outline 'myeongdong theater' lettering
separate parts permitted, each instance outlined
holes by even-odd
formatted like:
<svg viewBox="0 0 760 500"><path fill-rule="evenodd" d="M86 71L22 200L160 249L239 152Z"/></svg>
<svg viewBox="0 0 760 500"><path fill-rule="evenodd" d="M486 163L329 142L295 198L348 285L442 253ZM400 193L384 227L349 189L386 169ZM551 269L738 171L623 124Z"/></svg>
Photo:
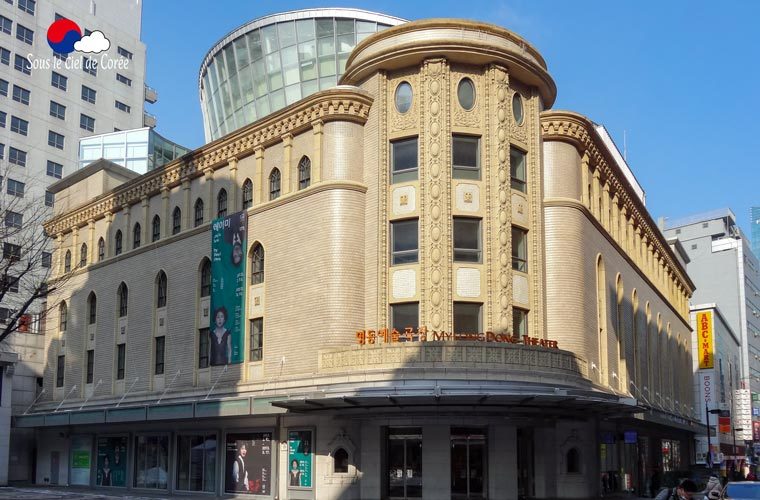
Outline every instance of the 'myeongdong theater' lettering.
<svg viewBox="0 0 760 500"><path fill-rule="evenodd" d="M417 330L408 327L402 333L395 329L361 330L356 332L357 343L361 345L404 342L447 341L462 341L517 344L558 349L558 341L525 336L520 337L504 334L491 332L469 333L457 333L438 331L429 331L424 326Z"/></svg>

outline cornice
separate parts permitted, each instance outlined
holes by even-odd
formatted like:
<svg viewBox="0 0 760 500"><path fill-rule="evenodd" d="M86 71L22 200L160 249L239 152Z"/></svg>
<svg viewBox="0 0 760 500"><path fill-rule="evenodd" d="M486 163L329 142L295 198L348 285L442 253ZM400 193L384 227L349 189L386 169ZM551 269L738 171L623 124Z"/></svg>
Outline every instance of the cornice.
<svg viewBox="0 0 760 500"><path fill-rule="evenodd" d="M158 194L162 190L180 185L185 180L190 180L204 175L204 171L218 169L224 166L233 158L239 159L254 154L255 149L264 148L281 141L285 134L295 135L312 127L313 122L348 121L365 124L373 99L367 92L351 86L338 86L312 95L264 118L210 143L136 179L129 181L83 205L56 216L46 222L43 227L48 234L58 234L86 224L88 220L97 220L124 207L138 203L143 198Z"/></svg>
<svg viewBox="0 0 760 500"><path fill-rule="evenodd" d="M546 111L541 113L541 132L544 140L555 140L570 143L578 150L580 155L587 154L595 167L599 168L601 172L617 194L622 204L640 227L649 241L654 243L659 254L666 259L669 267L677 274L679 279L688 289L690 295L695 291L695 286L673 252L644 205L638 197L634 195L632 187L597 136L592 122L586 117L580 114L568 111Z"/></svg>

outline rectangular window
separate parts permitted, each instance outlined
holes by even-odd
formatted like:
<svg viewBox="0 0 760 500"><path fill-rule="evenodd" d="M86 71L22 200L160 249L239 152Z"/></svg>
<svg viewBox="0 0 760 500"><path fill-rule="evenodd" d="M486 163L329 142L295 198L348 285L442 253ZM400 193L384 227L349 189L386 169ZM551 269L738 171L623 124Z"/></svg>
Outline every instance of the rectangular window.
<svg viewBox="0 0 760 500"><path fill-rule="evenodd" d="M65 91L67 90L67 77L56 72L52 72L51 82L51 86L59 89Z"/></svg>
<svg viewBox="0 0 760 500"><path fill-rule="evenodd" d="M120 46L118 46L117 51L119 55L126 58L131 60L133 58L133 54L129 51Z"/></svg>
<svg viewBox="0 0 760 500"><path fill-rule="evenodd" d="M93 76L97 76L97 60L92 58L86 57L82 57L82 68L84 72Z"/></svg>
<svg viewBox="0 0 760 500"><path fill-rule="evenodd" d="M204 328L199 330L199 342L198 367L202 369L203 368L207 368L209 365L210 345L209 338L210 332L209 328Z"/></svg>
<svg viewBox="0 0 760 500"><path fill-rule="evenodd" d="M56 102L51 100L50 103L50 110L49 114L54 117L60 119L65 120L66 106L60 104Z"/></svg>
<svg viewBox="0 0 760 500"><path fill-rule="evenodd" d="M511 188L520 191L524 193L527 192L526 167L526 153L516 148L512 147L511 146L510 151Z"/></svg>
<svg viewBox="0 0 760 500"><path fill-rule="evenodd" d="M45 205L48 207L53 207L54 205L54 193L53 193L49 191L45 191Z"/></svg>
<svg viewBox="0 0 760 500"><path fill-rule="evenodd" d="M155 354L154 375L164 375L164 366L165 340L165 336L155 337Z"/></svg>
<svg viewBox="0 0 760 500"><path fill-rule="evenodd" d="M28 121L12 115L11 122L11 128L10 126L11 131L19 134L24 136L28 136L28 131L29 123Z"/></svg>
<svg viewBox="0 0 760 500"><path fill-rule="evenodd" d="M13 89L12 99L25 105L29 105L30 99L30 91L14 84Z"/></svg>
<svg viewBox="0 0 760 500"><path fill-rule="evenodd" d="M44 268L50 268L52 265L52 254L48 252L42 252L41 255L41 266Z"/></svg>
<svg viewBox="0 0 760 500"><path fill-rule="evenodd" d="M9 147L9 163L14 164L21 167L25 167L27 160L27 152L17 149L13 147Z"/></svg>
<svg viewBox="0 0 760 500"><path fill-rule="evenodd" d="M23 11L31 15L35 15L35 11L36 1L34 0L18 0L18 8Z"/></svg>
<svg viewBox="0 0 760 500"><path fill-rule="evenodd" d="M34 32L30 29L27 28L22 25L17 23L16 36L17 39L30 45L33 45Z"/></svg>
<svg viewBox="0 0 760 500"><path fill-rule="evenodd" d="M391 328L403 333L406 328L412 328L416 331L419 325L419 302L414 302L412 303L405 303L391 304L390 309L390 322Z"/></svg>
<svg viewBox="0 0 760 500"><path fill-rule="evenodd" d="M0 80L0 96L2 96L7 97L8 95L9 82L5 80L1 79Z"/></svg>
<svg viewBox="0 0 760 500"><path fill-rule="evenodd" d="M64 383L65 355L60 355L57 357L56 378L56 387L63 387Z"/></svg>
<svg viewBox="0 0 760 500"><path fill-rule="evenodd" d="M3 242L3 259L17 260L21 258L22 253L20 245L12 244L13 243Z"/></svg>
<svg viewBox="0 0 760 500"><path fill-rule="evenodd" d="M116 376L117 380L123 380L125 377L125 344L117 344L117 372Z"/></svg>
<svg viewBox="0 0 760 500"><path fill-rule="evenodd" d="M7 124L7 113L5 112L0 111L0 128L5 128Z"/></svg>
<svg viewBox="0 0 760 500"><path fill-rule="evenodd" d="M391 222L391 235L392 265L414 263L418 262L418 219L403 220Z"/></svg>
<svg viewBox="0 0 760 500"><path fill-rule="evenodd" d="M49 131L48 140L48 145L62 150L64 149L64 140L65 140L64 136L53 131Z"/></svg>
<svg viewBox="0 0 760 500"><path fill-rule="evenodd" d="M512 269L523 272L528 272L527 235L527 230L512 226Z"/></svg>
<svg viewBox="0 0 760 500"><path fill-rule="evenodd" d="M96 103L96 98L97 94L96 90L90 88L86 86L82 85L81 94L81 98L85 101L94 104Z"/></svg>
<svg viewBox="0 0 760 500"><path fill-rule="evenodd" d="M47 175L58 179L62 179L63 165L49 160L47 162Z"/></svg>
<svg viewBox="0 0 760 500"><path fill-rule="evenodd" d="M7 227L20 229L23 225L23 215L20 213L7 210L5 213L5 226Z"/></svg>
<svg viewBox="0 0 760 500"><path fill-rule="evenodd" d="M117 81L131 87L132 85L132 80L118 73L117 72L116 77Z"/></svg>
<svg viewBox="0 0 760 500"><path fill-rule="evenodd" d="M19 197L24 197L25 185L23 182L17 181L9 178L7 182L7 194Z"/></svg>
<svg viewBox="0 0 760 500"><path fill-rule="evenodd" d="M463 333L478 333L482 332L482 304L478 303L462 302L454 302L454 333L462 334Z"/></svg>
<svg viewBox="0 0 760 500"><path fill-rule="evenodd" d="M87 353L86 379L86 384L93 384L94 360L94 350L88 350Z"/></svg>
<svg viewBox="0 0 760 500"><path fill-rule="evenodd" d="M391 143L391 182L396 183L417 180L418 176L418 137L411 138L393 141Z"/></svg>
<svg viewBox="0 0 760 500"><path fill-rule="evenodd" d="M0 159L4 159L5 155L5 145L1 143L0 144Z"/></svg>
<svg viewBox="0 0 760 500"><path fill-rule="evenodd" d="M12 23L11 19L8 18L3 16L0 16L0 32L8 34L12 34Z"/></svg>
<svg viewBox="0 0 760 500"><path fill-rule="evenodd" d="M513 328L512 333L514 337L520 337L528 335L528 312L527 310L514 307L513 310Z"/></svg>
<svg viewBox="0 0 760 500"><path fill-rule="evenodd" d="M257 318L250 321L250 350L249 361L261 361L263 358L263 318Z"/></svg>
<svg viewBox="0 0 760 500"><path fill-rule="evenodd" d="M167 483L169 467L168 461L169 439L168 435L139 435L135 437L136 444L135 449L134 480L134 486L138 488L167 489Z"/></svg>
<svg viewBox="0 0 760 500"><path fill-rule="evenodd" d="M129 113L131 112L131 107L128 105L116 100L115 103L115 107L120 110L124 112Z"/></svg>
<svg viewBox="0 0 760 500"><path fill-rule="evenodd" d="M212 493L216 491L216 462L217 438L215 434L194 434L190 435L181 435L177 437L177 466L176 489L182 491L196 491Z"/></svg>
<svg viewBox="0 0 760 500"><path fill-rule="evenodd" d="M480 219L458 217L454 217L453 222L453 243L454 245L453 254L455 262L464 262L481 263L481 240Z"/></svg>
<svg viewBox="0 0 760 500"><path fill-rule="evenodd" d="M6 275L8 276L0 277L0 287L6 291L12 293L18 293L19 289L19 278L11 275Z"/></svg>
<svg viewBox="0 0 760 500"><path fill-rule="evenodd" d="M84 114L80 114L80 128L81 128L87 131L93 132L95 125L95 119L89 116Z"/></svg>
<svg viewBox="0 0 760 500"><path fill-rule="evenodd" d="M452 176L456 179L463 179L480 180L480 156L479 152L480 138L471 136L454 135L452 142L452 159L453 167Z"/></svg>
<svg viewBox="0 0 760 500"><path fill-rule="evenodd" d="M4 65L9 66L10 62L10 56L11 54L9 50L2 47L0 47L0 62Z"/></svg>

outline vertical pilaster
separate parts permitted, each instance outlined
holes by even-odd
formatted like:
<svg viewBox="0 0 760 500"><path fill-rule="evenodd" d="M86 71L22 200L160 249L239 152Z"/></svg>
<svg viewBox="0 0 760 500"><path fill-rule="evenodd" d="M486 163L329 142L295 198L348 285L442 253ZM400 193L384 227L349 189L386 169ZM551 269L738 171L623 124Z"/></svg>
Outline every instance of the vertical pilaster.
<svg viewBox="0 0 760 500"><path fill-rule="evenodd" d="M63 233L58 233L56 236L55 259L55 265L56 275L63 275L63 261L65 252L64 243L65 239Z"/></svg>
<svg viewBox="0 0 760 500"><path fill-rule="evenodd" d="M292 185L293 179L292 170L292 158L293 138L292 134L287 134L282 137L283 143L283 157L281 185L281 194L285 195L294 190Z"/></svg>
<svg viewBox="0 0 760 500"><path fill-rule="evenodd" d="M191 203L191 181L187 178L182 179L183 203L183 229L188 229L192 227L192 217L193 207Z"/></svg>
<svg viewBox="0 0 760 500"><path fill-rule="evenodd" d="M162 204L161 215L162 219L161 224L161 237L164 238L170 236L171 232L171 223L172 225L170 208L169 204L170 190L166 185L161 188L161 194Z"/></svg>
<svg viewBox="0 0 760 500"><path fill-rule="evenodd" d="M313 136L313 155L311 159L311 183L315 184L321 181L322 159L323 137L324 124L322 120L317 120L312 122ZM380 147L384 147L382 143Z"/></svg>
<svg viewBox="0 0 760 500"><path fill-rule="evenodd" d="M80 250L79 247L79 234L80 228L77 226L75 226L72 231L72 235L71 256L72 256L71 269L76 269L79 265Z"/></svg>
<svg viewBox="0 0 760 500"><path fill-rule="evenodd" d="M421 265L422 274L429 277L429 287L422 286L421 324L430 326L433 330L452 331L451 310L451 248L450 241L451 215L449 189L451 182L449 165L450 149L449 93L444 89L448 89L449 68L446 59L428 59L423 64L424 105L425 109L420 138L420 198L425 207L420 219Z"/></svg>
<svg viewBox="0 0 760 500"><path fill-rule="evenodd" d="M601 217L600 221L609 234L613 233L612 232L610 221L610 189L609 182L605 182L602 189L602 196Z"/></svg>
<svg viewBox="0 0 760 500"><path fill-rule="evenodd" d="M582 190L582 203L590 210L592 210L591 197L591 193L589 189L590 185L589 174L590 167L589 163L590 163L588 152L584 152L584 154L581 160L581 168Z"/></svg>
<svg viewBox="0 0 760 500"><path fill-rule="evenodd" d="M214 170L210 168L204 171L205 186L207 191L207 201L205 205L205 210L204 221L211 221L214 217L216 203L214 191Z"/></svg>
<svg viewBox="0 0 760 500"><path fill-rule="evenodd" d="M257 147L254 152L255 164L254 196L254 205L256 206L260 204L264 198L265 189L264 182L264 168L263 164L264 156L264 147Z"/></svg>
<svg viewBox="0 0 760 500"><path fill-rule="evenodd" d="M122 206L123 218L124 222L122 232L122 251L125 252L131 248L132 238L132 233L130 221L130 206L126 204Z"/></svg>
<svg viewBox="0 0 760 500"><path fill-rule="evenodd" d="M142 217L143 221L141 224L141 244L144 245L150 243L151 238L149 237L152 233L151 227L153 222L149 220L149 201L147 196L143 196L141 199Z"/></svg>
<svg viewBox="0 0 760 500"><path fill-rule="evenodd" d="M610 225L611 225L613 238L621 247L622 245L620 234L619 215L620 215L618 194L616 192L612 198L611 212L612 218Z"/></svg>
<svg viewBox="0 0 760 500"><path fill-rule="evenodd" d="M592 187L592 191L591 208L592 212L597 219L597 220L601 221L601 215L600 198L601 192L600 173L598 168L593 171Z"/></svg>
<svg viewBox="0 0 760 500"><path fill-rule="evenodd" d="M228 194L229 198L228 213L234 213L243 208L238 206L238 201L240 188L239 188L237 180L238 162L238 158L234 157L229 160L229 172L230 188Z"/></svg>
<svg viewBox="0 0 760 500"><path fill-rule="evenodd" d="M111 257L113 254L112 247L113 241L112 241L114 230L113 232L112 227L114 212L108 211L105 216L106 225L105 246L105 257Z"/></svg>
<svg viewBox="0 0 760 500"><path fill-rule="evenodd" d="M95 241L95 223L94 219L89 219L88 222L88 258L88 263L95 263L97 258L97 251Z"/></svg>

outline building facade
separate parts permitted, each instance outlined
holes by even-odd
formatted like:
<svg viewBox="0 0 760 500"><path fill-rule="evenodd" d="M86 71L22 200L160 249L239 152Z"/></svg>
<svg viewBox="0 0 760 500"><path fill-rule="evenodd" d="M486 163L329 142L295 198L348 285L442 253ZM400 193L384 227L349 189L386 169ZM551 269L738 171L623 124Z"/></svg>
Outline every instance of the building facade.
<svg viewBox="0 0 760 500"><path fill-rule="evenodd" d="M751 232L751 244L752 250L755 256L760 255L760 207L751 207L750 210Z"/></svg>
<svg viewBox="0 0 760 500"><path fill-rule="evenodd" d="M189 152L190 150L171 141L158 134L153 128L144 127L137 129L120 131L86 137L79 140L79 164L80 169L99 159L103 158L141 174L162 166Z"/></svg>
<svg viewBox="0 0 760 500"><path fill-rule="evenodd" d="M584 498L612 491L648 491L654 478L686 468L692 460L695 419L688 300L694 289L681 260L647 214L642 192L608 136L583 115L549 110L557 91L540 54L518 35L494 25L462 20L431 20L407 23L373 34L353 48L339 86L317 92L141 177L103 160L52 186L63 212L45 225L56 240L54 269L67 283L50 298L58 304L46 335L45 395L15 426L37 429L37 482L175 492L239 493L269 498ZM224 283L234 283L232 297L218 306Z"/></svg>
<svg viewBox="0 0 760 500"><path fill-rule="evenodd" d="M315 92L335 86L345 69L347 59L356 44L377 31L402 23L403 19L372 12L347 8L299 10L267 16L246 23L225 36L211 48L201 64L199 75L199 90L206 141L214 140L266 116Z"/></svg>
<svg viewBox="0 0 760 500"><path fill-rule="evenodd" d="M742 346L739 378L735 396L739 400L751 400L753 394L760 394L760 264L751 250L751 243L736 223L736 217L730 209L720 209L702 213L680 219L665 221L665 234L679 239L689 257L688 272L698 287L693 298L694 304L716 303L730 328L740 337ZM733 414L733 425L743 430L736 433L744 454L744 444L760 437L753 435L753 426L760 425L760 417L754 416L759 410L752 410L752 404L756 409L759 403L754 402Z"/></svg>

